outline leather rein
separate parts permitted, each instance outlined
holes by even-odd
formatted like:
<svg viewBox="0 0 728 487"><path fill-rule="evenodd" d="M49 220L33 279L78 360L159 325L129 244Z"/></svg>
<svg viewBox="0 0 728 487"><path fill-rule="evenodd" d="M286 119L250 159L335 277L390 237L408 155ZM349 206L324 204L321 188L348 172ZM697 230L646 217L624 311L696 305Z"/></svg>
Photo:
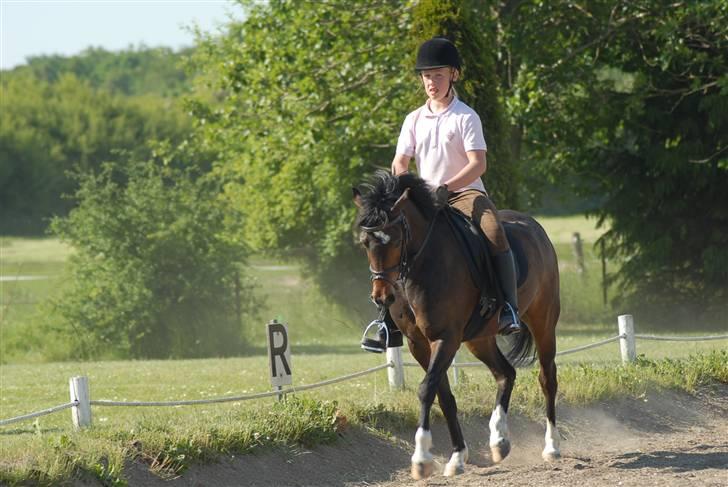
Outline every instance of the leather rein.
<svg viewBox="0 0 728 487"><path fill-rule="evenodd" d="M406 280L412 265L421 256L429 241L434 229L437 218L440 213L438 209L428 226L428 228L425 238L416 254L410 260L407 250L411 237L410 228L407 219L402 211L394 220L390 221L387 214L385 222L378 226L374 227L359 226L361 230L369 234L382 231L396 225L401 225L402 236L400 246L400 259L399 263L391 267L381 270L374 269L370 263L369 268L371 275L370 277L371 281L382 280L396 287L396 283L387 278L387 274L398 271L399 272L396 282L406 282Z"/></svg>

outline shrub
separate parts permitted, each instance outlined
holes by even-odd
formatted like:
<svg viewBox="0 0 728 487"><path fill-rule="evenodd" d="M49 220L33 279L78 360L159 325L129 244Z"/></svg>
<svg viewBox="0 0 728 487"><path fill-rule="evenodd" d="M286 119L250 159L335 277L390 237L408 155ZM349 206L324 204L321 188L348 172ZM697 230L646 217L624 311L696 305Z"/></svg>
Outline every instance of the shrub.
<svg viewBox="0 0 728 487"><path fill-rule="evenodd" d="M244 344L241 321L253 307L250 284L243 273L246 251L245 246L224 237L225 222L232 212L220 203L217 187L191 169L176 167L168 163L127 161L105 164L98 174L79 174L78 205L67 217L54 220L51 229L76 249L69 262L71 283L68 290L52 302L51 319L56 329L71 333L78 342L81 356L85 358L107 356L142 358L193 357L237 354Z"/></svg>

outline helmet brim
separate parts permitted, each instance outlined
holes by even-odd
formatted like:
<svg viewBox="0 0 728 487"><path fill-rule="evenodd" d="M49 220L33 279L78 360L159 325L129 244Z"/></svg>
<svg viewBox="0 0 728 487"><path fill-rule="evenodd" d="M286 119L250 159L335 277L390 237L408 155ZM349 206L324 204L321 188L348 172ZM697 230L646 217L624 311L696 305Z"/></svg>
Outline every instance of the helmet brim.
<svg viewBox="0 0 728 487"><path fill-rule="evenodd" d="M455 69L459 69L458 67L452 66L448 64L441 64L443 65L423 66L415 66L414 71L417 73L419 73L426 70L437 69L447 67L451 67Z"/></svg>

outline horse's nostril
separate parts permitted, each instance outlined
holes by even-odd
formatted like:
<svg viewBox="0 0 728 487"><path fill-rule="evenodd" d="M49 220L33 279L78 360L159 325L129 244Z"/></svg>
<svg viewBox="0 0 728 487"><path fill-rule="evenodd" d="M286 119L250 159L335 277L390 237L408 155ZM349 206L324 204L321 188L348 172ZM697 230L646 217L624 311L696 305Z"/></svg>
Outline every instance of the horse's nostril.
<svg viewBox="0 0 728 487"><path fill-rule="evenodd" d="M395 297L389 294L385 295L372 295L371 299L374 304L380 307L389 307L395 301Z"/></svg>

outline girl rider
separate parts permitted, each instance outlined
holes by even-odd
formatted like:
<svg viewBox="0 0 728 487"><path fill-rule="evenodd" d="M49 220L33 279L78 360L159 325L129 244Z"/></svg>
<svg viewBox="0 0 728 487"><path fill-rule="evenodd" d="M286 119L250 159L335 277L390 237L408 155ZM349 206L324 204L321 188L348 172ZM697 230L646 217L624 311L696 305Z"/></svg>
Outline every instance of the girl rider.
<svg viewBox="0 0 728 487"><path fill-rule="evenodd" d="M437 37L424 42L418 49L415 70L420 76L427 99L424 105L407 115L403 124L391 168L394 175L408 172L410 159L414 157L418 174L432 186L440 197L447 195L449 204L471 217L474 223L480 226L485 234L505 300L499 319L499 333L505 335L520 332L523 325L519 322L515 267L513 257L496 209L486 193L481 177L486 171L486 144L480 119L476 112L457 98L453 85L460 75L461 63L458 51L454 44L445 38ZM401 345L401 336L394 336L399 332L388 315L386 321L390 330L389 346ZM371 339L365 338L366 350L383 351L387 345L384 330L380 330L381 350L373 350Z"/></svg>

